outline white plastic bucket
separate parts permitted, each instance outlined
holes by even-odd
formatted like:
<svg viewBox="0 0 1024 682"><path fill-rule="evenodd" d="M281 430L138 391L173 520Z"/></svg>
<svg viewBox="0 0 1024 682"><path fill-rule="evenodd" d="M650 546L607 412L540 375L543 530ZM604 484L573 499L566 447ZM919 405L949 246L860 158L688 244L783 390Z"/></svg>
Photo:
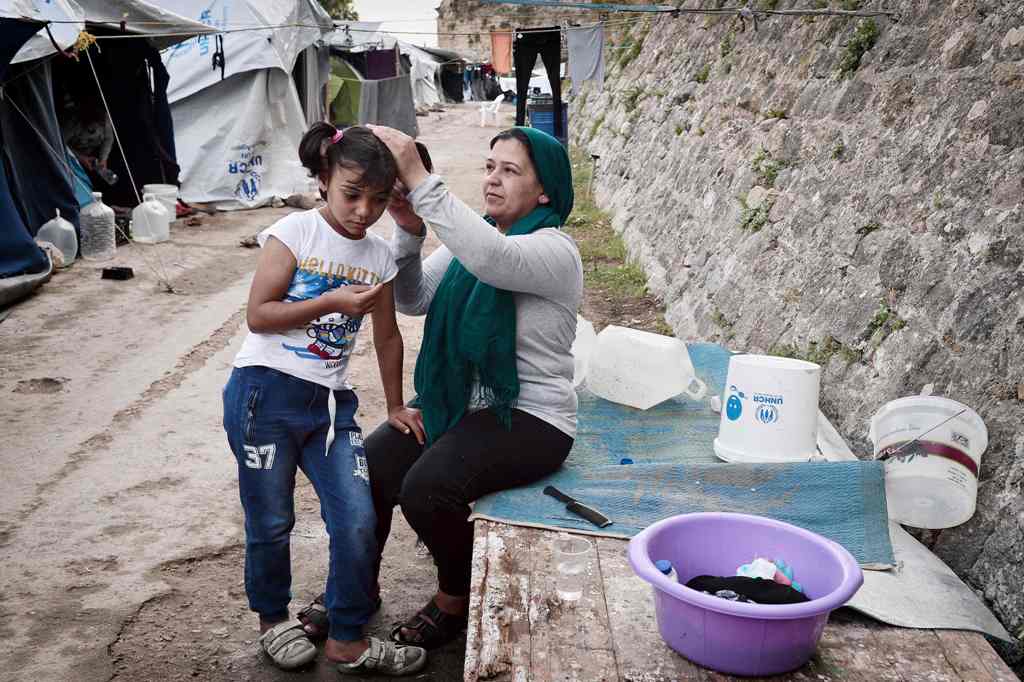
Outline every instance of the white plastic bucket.
<svg viewBox="0 0 1024 682"><path fill-rule="evenodd" d="M597 337L597 345L591 356L586 376L586 387L595 394L607 400L640 409L646 409L684 393L694 400L701 400L706 392L706 384L696 377L686 344L677 338L612 325L605 328Z"/></svg>
<svg viewBox="0 0 1024 682"><path fill-rule="evenodd" d="M170 184L162 184L155 183L143 185L143 195L149 194L153 194L167 210L171 221L175 220L177 215L176 210L178 191L178 187Z"/></svg>
<svg viewBox="0 0 1024 682"><path fill-rule="evenodd" d="M760 355L737 355L730 358L718 436L714 442L714 454L724 461L755 463L807 461L816 455L817 420L821 368L818 364L794 359Z"/></svg>
<svg viewBox="0 0 1024 682"><path fill-rule="evenodd" d="M954 400L937 396L910 396L887 403L871 418L870 433L876 456L885 459L886 475L886 492L889 516L896 521L917 528L938 529L952 527L966 522L975 512L978 475L982 454L987 447L987 428L978 414L968 407Z"/></svg>

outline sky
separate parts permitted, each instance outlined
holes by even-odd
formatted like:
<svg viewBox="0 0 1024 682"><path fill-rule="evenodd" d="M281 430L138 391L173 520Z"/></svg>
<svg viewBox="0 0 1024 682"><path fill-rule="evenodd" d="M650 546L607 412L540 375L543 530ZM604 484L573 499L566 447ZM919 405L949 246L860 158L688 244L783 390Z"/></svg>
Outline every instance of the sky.
<svg viewBox="0 0 1024 682"><path fill-rule="evenodd" d="M383 21L382 30L394 34L396 38L415 44L424 44L430 46L437 46L436 32L435 7L440 4L440 0L355 0L354 5L361 21ZM426 32L430 35L401 35L402 31Z"/></svg>

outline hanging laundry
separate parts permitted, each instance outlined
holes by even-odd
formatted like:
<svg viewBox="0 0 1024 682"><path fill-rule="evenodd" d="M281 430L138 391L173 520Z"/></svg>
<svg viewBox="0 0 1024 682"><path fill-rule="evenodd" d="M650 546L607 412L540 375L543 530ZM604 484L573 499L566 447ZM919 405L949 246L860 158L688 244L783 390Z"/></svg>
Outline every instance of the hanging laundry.
<svg viewBox="0 0 1024 682"><path fill-rule="evenodd" d="M603 49L604 35L603 25L599 23L592 26L570 27L566 29L566 37L568 53L568 66L569 76L572 82L571 92L576 92L578 87L586 80L593 80L597 81L599 89L603 89L604 75L604 53Z"/></svg>
<svg viewBox="0 0 1024 682"><path fill-rule="evenodd" d="M546 27L546 28L516 31L514 42L514 53L513 57L516 75L517 104L516 125L521 126L525 124L526 108L530 77L539 54L547 72L552 91L554 116L553 127L556 138L562 138L565 134L563 129L560 66L561 42L561 31L559 27Z"/></svg>
<svg viewBox="0 0 1024 682"><path fill-rule="evenodd" d="M366 69L365 76L369 79L376 80L395 77L398 75L397 70L397 61L396 49L376 50L369 50L365 52L366 62Z"/></svg>
<svg viewBox="0 0 1024 682"><path fill-rule="evenodd" d="M507 31L495 31L490 33L492 54L491 63L495 71L500 74L508 74L512 72L512 33Z"/></svg>

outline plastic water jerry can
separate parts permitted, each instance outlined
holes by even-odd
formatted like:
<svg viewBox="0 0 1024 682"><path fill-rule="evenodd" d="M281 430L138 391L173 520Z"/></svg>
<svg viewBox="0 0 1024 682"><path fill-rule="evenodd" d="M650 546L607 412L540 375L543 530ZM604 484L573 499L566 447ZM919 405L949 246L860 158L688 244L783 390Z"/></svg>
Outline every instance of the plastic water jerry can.
<svg viewBox="0 0 1024 682"><path fill-rule="evenodd" d="M76 258L78 254L78 239L73 225L61 217L59 209L56 209L56 216L44 224L37 233L37 239L54 244L63 256L65 267L71 264Z"/></svg>
<svg viewBox="0 0 1024 682"><path fill-rule="evenodd" d="M170 216L166 208L157 198L156 194L146 193L144 197L144 201L132 210L132 236L135 241L145 243L156 243L169 240L170 236L169 228Z"/></svg>

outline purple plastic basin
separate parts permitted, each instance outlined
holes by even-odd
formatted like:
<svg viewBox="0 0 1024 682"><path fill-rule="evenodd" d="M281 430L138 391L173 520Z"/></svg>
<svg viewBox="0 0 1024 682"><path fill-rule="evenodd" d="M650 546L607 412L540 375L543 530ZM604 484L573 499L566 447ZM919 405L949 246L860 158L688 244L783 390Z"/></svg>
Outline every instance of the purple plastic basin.
<svg viewBox="0 0 1024 682"><path fill-rule="evenodd" d="M780 674L800 667L812 656L832 610L844 605L856 592L863 582L862 572L853 556L839 544L793 525L758 516L729 513L696 513L676 516L655 523L636 535L629 543L628 558L636 574L654 587L656 616L662 638L673 649L695 663L725 673L752 676ZM685 587L684 583L698 575L730 576L741 565L759 557L785 560L811 601L793 605L761 605L728 601ZM661 558L671 561L678 575L678 583L661 573L653 563Z"/></svg>

